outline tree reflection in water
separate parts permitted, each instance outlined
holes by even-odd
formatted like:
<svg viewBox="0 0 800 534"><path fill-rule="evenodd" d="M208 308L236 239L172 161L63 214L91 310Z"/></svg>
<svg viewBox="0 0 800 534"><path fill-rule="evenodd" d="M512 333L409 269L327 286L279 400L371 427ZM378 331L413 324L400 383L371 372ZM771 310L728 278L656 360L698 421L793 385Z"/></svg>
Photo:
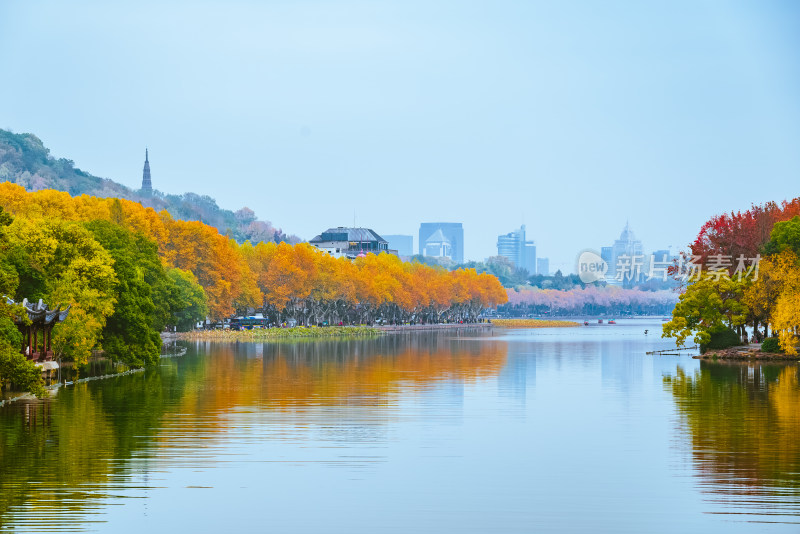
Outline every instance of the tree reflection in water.
<svg viewBox="0 0 800 534"><path fill-rule="evenodd" d="M775 522L796 522L800 509L800 390L797 365L776 366L732 364L701 362L700 370L690 377L679 366L675 377L665 379L666 385L672 391L688 436L691 440L692 455L700 481L700 489L709 496L709 501L729 509L720 513L753 514L772 516Z"/></svg>
<svg viewBox="0 0 800 534"><path fill-rule="evenodd" d="M397 401L398 393L420 391L447 380L463 383L498 374L506 359L506 343L486 343L429 335L404 338L396 336L365 340L266 344L193 344L185 357L163 359L158 369L117 378L80 384L62 390L53 398L39 401L19 402L0 408L0 527L34 531L84 528L91 515L102 521L103 502L108 498L130 496L136 485L146 485L154 458L173 457L189 447L208 446L185 437L204 438L227 431L237 422L226 415L234 411L259 410L265 412L297 411L316 406L387 406Z"/></svg>

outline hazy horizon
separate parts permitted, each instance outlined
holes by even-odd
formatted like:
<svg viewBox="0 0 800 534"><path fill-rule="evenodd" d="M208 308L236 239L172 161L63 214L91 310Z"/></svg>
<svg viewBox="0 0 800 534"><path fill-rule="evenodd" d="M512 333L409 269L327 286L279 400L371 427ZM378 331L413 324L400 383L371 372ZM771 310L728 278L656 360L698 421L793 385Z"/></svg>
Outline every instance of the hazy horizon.
<svg viewBox="0 0 800 534"><path fill-rule="evenodd" d="M0 5L0 52L6 83L0 86L0 127L38 135L55 157L71 158L82 170L139 188L145 147L149 147L153 187L166 193L194 192L212 197L229 210L247 206L288 233L309 239L329 227L357 224L384 234L412 234L416 251L420 222L459 221L464 225L466 260L496 255L496 238L525 224L539 256L549 258L551 270L573 271L577 251L611 245L628 221L646 250L685 247L711 215L798 196L800 133L800 5L790 2L677 2L661 5L618 2L558 4L527 2L212 2L62 3L9 1Z"/></svg>

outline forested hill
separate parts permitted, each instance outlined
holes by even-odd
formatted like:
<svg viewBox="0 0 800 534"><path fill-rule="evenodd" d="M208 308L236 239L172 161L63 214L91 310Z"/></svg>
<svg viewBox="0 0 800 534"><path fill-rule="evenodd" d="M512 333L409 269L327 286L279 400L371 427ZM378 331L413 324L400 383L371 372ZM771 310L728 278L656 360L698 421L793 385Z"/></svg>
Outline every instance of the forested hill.
<svg viewBox="0 0 800 534"><path fill-rule="evenodd" d="M200 221L216 228L240 242L283 241L294 243L301 241L295 236L286 236L281 229L273 227L270 222L258 220L253 211L246 207L235 212L220 208L212 197L190 193L180 195L167 195L155 190L151 196L141 196L139 192L106 178L97 177L75 167L73 161L63 158L55 159L39 138L32 134L17 134L0 129L0 180L19 184L29 191L52 189L67 192L74 196L85 194L100 197L116 197L132 200L157 210L166 210L177 220Z"/></svg>

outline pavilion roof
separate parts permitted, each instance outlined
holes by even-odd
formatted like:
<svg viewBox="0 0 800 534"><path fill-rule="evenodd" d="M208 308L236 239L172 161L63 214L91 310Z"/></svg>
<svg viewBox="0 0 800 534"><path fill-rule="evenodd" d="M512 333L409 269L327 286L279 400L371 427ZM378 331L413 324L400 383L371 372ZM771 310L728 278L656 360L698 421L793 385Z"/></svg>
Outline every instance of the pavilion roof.
<svg viewBox="0 0 800 534"><path fill-rule="evenodd" d="M34 323L40 323L49 324L62 321L66 319L71 306L69 304L63 311L60 306L55 309L51 309L44 303L42 299L35 303L30 303L26 298L20 303L25 310L30 321ZM6 296L6 303L12 305L19 304Z"/></svg>

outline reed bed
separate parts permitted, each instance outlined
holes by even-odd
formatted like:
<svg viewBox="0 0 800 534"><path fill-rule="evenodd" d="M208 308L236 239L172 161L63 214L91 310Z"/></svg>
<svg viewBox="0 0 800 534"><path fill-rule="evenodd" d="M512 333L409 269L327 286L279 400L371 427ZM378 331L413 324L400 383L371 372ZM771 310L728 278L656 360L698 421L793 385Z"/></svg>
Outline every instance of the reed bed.
<svg viewBox="0 0 800 534"><path fill-rule="evenodd" d="M331 326L329 327L307 327L277 328L242 330L206 330L181 333L175 336L179 339L217 341L258 341L286 339L333 338L345 339L354 338L374 337L383 334L380 330L375 328L358 326Z"/></svg>

